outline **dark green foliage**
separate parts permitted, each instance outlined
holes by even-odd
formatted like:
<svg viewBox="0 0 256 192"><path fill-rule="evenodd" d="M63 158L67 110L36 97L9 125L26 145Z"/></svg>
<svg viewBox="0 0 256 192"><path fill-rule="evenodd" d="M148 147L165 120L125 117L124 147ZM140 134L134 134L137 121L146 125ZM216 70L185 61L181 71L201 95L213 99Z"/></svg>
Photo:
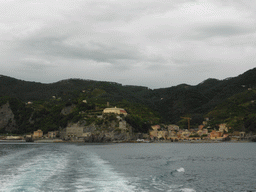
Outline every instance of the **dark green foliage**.
<svg viewBox="0 0 256 192"><path fill-rule="evenodd" d="M194 135L190 135L189 137L201 137L197 134L192 134Z"/></svg>
<svg viewBox="0 0 256 192"><path fill-rule="evenodd" d="M250 90L235 95L229 98L225 101L219 105L212 111L207 114L207 116L211 119L210 124L213 128L217 126L219 124L224 122L228 124L228 126L232 127L232 131L237 131L256 132L256 126L255 128L256 120L256 90Z"/></svg>
<svg viewBox="0 0 256 192"><path fill-rule="evenodd" d="M111 122L112 121L117 121L116 115L113 113L107 113L109 114L104 114L104 117L105 121Z"/></svg>
<svg viewBox="0 0 256 192"><path fill-rule="evenodd" d="M220 123L226 122L236 130L246 129L246 131L255 130L255 104L249 102L256 100L255 94L247 93L243 95L247 88L256 88L256 67L239 76L223 80L209 79L195 86L183 84L173 87L152 90L146 87L138 86L123 86L117 83L96 81L77 79L69 79L50 84L46 84L31 82L27 82L8 77L1 76L0 81L0 105L4 104L9 101L15 117L18 128L17 132L23 133L35 130L39 128L46 131L51 130L58 129L66 126L68 122L75 122L84 119L86 114L91 114L98 115L106 107L106 103L110 102L111 107L118 106L126 109L131 116L127 117L128 121L134 128L136 132L147 132L148 128L153 124L166 123L176 123L180 122L185 129L188 123L184 120L180 121L182 116L188 116L192 117L191 126L197 127L201 120L203 115L208 114L212 119L210 123L213 127ZM63 115L59 112L65 107L74 106L76 107L73 112L67 115ZM29 101L33 101L33 105L24 105ZM96 120L91 117L86 121L88 122ZM233 95L241 93L241 96L232 97ZM87 103L83 103L82 100L87 100ZM99 121L96 123L100 124L103 122ZM228 102L226 100L230 98Z"/></svg>
<svg viewBox="0 0 256 192"><path fill-rule="evenodd" d="M128 123L132 126L134 130L132 130L136 133L140 132L143 133L147 133L149 130L151 126L148 122L144 122L143 119L140 118L140 117L133 115L127 115L125 118L125 119L127 122Z"/></svg>

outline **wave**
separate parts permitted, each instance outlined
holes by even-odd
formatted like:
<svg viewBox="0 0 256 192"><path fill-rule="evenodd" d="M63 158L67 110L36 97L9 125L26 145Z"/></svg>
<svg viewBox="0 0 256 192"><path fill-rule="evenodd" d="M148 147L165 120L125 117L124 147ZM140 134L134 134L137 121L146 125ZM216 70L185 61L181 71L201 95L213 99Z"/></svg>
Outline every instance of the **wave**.
<svg viewBox="0 0 256 192"><path fill-rule="evenodd" d="M185 169L182 167L176 170L178 172L185 172Z"/></svg>
<svg viewBox="0 0 256 192"><path fill-rule="evenodd" d="M102 159L97 155L95 154L90 154L89 159L92 163L93 166L90 168L91 176L89 177L81 178L78 182L77 180L77 185L81 187L81 191L85 191L82 188L84 186L83 183L87 183L87 191L91 190L102 191L121 191L126 192L134 191L136 190L136 186L132 185L131 181L120 173L116 172L113 167L109 164L109 162Z"/></svg>
<svg viewBox="0 0 256 192"><path fill-rule="evenodd" d="M0 179L0 191L37 191L44 186L43 183L50 180L51 176L57 175L60 170L64 169L66 162L64 156L46 153L47 154L38 154L34 156L28 156L28 159L23 159L23 164L12 166L4 172L6 174L1 174ZM17 159L9 162L10 166L12 164L18 163L20 161ZM21 155L18 153L13 156Z"/></svg>

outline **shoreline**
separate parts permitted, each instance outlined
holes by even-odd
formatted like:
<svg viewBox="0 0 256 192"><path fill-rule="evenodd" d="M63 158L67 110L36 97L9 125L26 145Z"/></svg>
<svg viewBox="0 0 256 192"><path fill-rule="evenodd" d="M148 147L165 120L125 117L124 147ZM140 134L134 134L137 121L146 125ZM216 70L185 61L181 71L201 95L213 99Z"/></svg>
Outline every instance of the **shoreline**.
<svg viewBox="0 0 256 192"><path fill-rule="evenodd" d="M37 139L39 140L35 140L32 142L26 142L26 140L0 140L0 143L40 143L76 143L93 144L100 143L105 144L109 144L132 143L151 143L149 144L156 143L173 143L173 144L177 143L186 144L186 143L193 144L199 144L216 143L252 143L255 141L247 140L239 140L241 141L233 140L227 141L209 140L190 141L175 141L173 142L169 140L158 141L154 141L144 142L133 140L135 141L121 141L103 142L85 142L82 140L67 141L60 139Z"/></svg>

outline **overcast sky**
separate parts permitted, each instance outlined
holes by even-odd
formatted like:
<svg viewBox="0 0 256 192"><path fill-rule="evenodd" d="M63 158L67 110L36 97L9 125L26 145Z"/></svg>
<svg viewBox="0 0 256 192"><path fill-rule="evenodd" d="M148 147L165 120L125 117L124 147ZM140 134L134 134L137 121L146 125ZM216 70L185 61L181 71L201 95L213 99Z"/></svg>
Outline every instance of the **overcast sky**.
<svg viewBox="0 0 256 192"><path fill-rule="evenodd" d="M236 76L256 66L256 1L251 0L109 0L5 0L0 2L0 63L1 69L0 74L24 80L48 83L70 78L77 78L116 82L126 85L140 85L155 88L169 87L184 83L195 85L209 78L223 79Z"/></svg>

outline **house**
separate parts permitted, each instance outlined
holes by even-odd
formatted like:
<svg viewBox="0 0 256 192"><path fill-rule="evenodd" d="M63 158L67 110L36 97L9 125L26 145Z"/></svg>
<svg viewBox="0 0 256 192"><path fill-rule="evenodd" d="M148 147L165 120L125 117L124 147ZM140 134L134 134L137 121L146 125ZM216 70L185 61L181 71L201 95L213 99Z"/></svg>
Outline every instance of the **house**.
<svg viewBox="0 0 256 192"><path fill-rule="evenodd" d="M190 136L191 134L191 132L190 131L186 129L187 130L185 130L181 133L181 137L186 138Z"/></svg>
<svg viewBox="0 0 256 192"><path fill-rule="evenodd" d="M177 137L177 135L175 131L171 131L171 133L169 130L169 137Z"/></svg>
<svg viewBox="0 0 256 192"><path fill-rule="evenodd" d="M47 135L49 139L50 138L56 138L56 137L58 133L57 131L52 131L47 133L49 134Z"/></svg>
<svg viewBox="0 0 256 192"><path fill-rule="evenodd" d="M160 125L152 125L151 128L156 131L160 129L161 128Z"/></svg>
<svg viewBox="0 0 256 192"><path fill-rule="evenodd" d="M127 111L126 113L125 109L121 108L115 108L117 107L113 108L106 108L103 110L103 114L111 113L118 114L118 115L123 114L125 117L127 115Z"/></svg>
<svg viewBox="0 0 256 192"><path fill-rule="evenodd" d="M35 138L41 138L43 135L43 131L39 129L36 131L34 131L33 136Z"/></svg>
<svg viewBox="0 0 256 192"><path fill-rule="evenodd" d="M213 130L210 134L210 139L217 139L221 137L222 137L223 133L224 132L218 131Z"/></svg>
<svg viewBox="0 0 256 192"><path fill-rule="evenodd" d="M199 136L203 135L203 130L199 129L197 132L197 133Z"/></svg>
<svg viewBox="0 0 256 192"><path fill-rule="evenodd" d="M219 131L221 132L225 132L223 131L228 132L228 126L227 128L226 123L222 123L224 124L219 124Z"/></svg>
<svg viewBox="0 0 256 192"><path fill-rule="evenodd" d="M208 133L208 129L199 129L197 132L198 135L202 136L203 135L207 135Z"/></svg>
<svg viewBox="0 0 256 192"><path fill-rule="evenodd" d="M154 131L150 131L149 134L151 139L157 138L158 136L158 131L156 130L152 130Z"/></svg>
<svg viewBox="0 0 256 192"><path fill-rule="evenodd" d="M208 133L208 129L204 129L202 130L203 132L202 133L203 135L207 135Z"/></svg>
<svg viewBox="0 0 256 192"><path fill-rule="evenodd" d="M167 139L168 135L168 131L158 131L157 136L158 139L162 139L161 138L165 140Z"/></svg>
<svg viewBox="0 0 256 192"><path fill-rule="evenodd" d="M177 125L168 125L168 129L169 133L171 131L179 131L179 126Z"/></svg>
<svg viewBox="0 0 256 192"><path fill-rule="evenodd" d="M202 130L205 125L199 125L198 128L198 130Z"/></svg>

